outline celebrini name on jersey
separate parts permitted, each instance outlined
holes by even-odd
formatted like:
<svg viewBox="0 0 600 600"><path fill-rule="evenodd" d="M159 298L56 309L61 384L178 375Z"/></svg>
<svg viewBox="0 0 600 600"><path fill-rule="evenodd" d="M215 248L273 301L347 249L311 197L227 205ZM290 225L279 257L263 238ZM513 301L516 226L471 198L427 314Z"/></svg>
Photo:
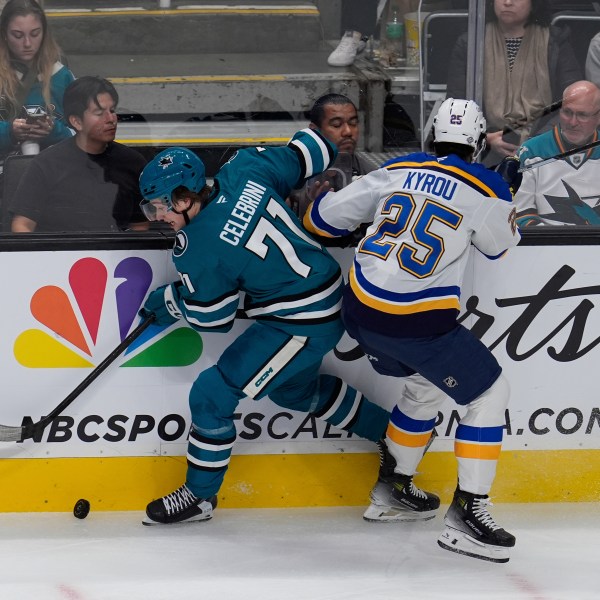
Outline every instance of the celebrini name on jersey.
<svg viewBox="0 0 600 600"><path fill-rule="evenodd" d="M221 240L235 246L237 246L244 235L252 218L256 214L256 210L262 199L267 189L263 186L250 180L246 184L239 198L231 212L231 216L224 225L219 235Z"/></svg>

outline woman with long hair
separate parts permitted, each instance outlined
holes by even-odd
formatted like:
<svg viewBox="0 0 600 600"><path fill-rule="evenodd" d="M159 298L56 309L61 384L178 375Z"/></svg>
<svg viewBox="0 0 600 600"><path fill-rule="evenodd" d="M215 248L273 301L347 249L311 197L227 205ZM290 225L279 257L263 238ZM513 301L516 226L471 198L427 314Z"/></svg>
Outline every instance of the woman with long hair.
<svg viewBox="0 0 600 600"><path fill-rule="evenodd" d="M583 67L578 63L570 43L569 32L550 25L549 0L486 0L486 20L483 92L483 108L488 127L487 144L490 151L484 162L490 165L498 163L506 156L514 154L521 143L545 127L548 119L540 119L555 102L560 101L565 87L583 78ZM467 36L463 35L458 40L454 49L449 67L447 97L464 98L466 91Z"/></svg>
<svg viewBox="0 0 600 600"><path fill-rule="evenodd" d="M62 118L62 102L64 90L74 77L70 70L62 63L60 50L49 29L46 16L41 6L34 0L8 0L0 15L0 157L5 156L25 142L33 142L44 148L73 134Z"/></svg>

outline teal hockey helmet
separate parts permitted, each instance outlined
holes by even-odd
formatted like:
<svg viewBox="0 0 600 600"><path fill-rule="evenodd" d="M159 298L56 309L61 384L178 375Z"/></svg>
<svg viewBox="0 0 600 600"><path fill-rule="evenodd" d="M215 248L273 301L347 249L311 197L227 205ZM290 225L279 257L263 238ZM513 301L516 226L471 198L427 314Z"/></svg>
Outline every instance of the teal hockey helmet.
<svg viewBox="0 0 600 600"><path fill-rule="evenodd" d="M187 148L179 147L172 147L160 152L146 165L141 174L139 182L141 194L144 198L140 205L146 217L152 221L157 219L157 212L160 208L163 212L173 209L172 200L172 194L175 189L182 186L196 193L200 192L206 184L205 169L204 164L198 156Z"/></svg>

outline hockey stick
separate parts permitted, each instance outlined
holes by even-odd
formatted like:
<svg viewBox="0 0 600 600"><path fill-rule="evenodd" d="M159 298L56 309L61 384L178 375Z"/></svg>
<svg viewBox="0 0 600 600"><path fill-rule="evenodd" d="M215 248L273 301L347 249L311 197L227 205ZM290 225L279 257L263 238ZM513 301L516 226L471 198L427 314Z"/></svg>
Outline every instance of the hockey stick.
<svg viewBox="0 0 600 600"><path fill-rule="evenodd" d="M154 315L151 315L132 331L90 374L46 416L40 419L39 421L22 426L14 426L0 425L0 442L7 441L21 441L33 437L36 433L41 432L49 424L81 394L103 371L121 355L134 340L138 338L155 319Z"/></svg>
<svg viewBox="0 0 600 600"><path fill-rule="evenodd" d="M519 169L519 172L525 172L562 159L572 155L580 153L596 147L600 145L600 139L582 146L569 150L546 159L543 159L534 163L524 166Z"/></svg>
<svg viewBox="0 0 600 600"><path fill-rule="evenodd" d="M435 429L436 428L434 428L431 433L430 437L426 445L423 450L423 455L421 456L424 456L438 435Z"/></svg>

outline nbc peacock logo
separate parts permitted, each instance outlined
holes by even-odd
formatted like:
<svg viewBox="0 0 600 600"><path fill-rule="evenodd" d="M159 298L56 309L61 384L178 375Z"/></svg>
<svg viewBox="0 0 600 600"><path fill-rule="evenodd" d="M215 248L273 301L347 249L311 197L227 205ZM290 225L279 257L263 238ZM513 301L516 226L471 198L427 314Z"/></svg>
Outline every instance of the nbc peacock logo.
<svg viewBox="0 0 600 600"><path fill-rule="evenodd" d="M96 258L88 257L76 261L70 268L68 279L68 289L50 285L39 288L32 296L30 304L31 314L42 327L27 330L18 335L14 344L14 356L21 365L31 368L92 368L104 358L96 356L94 351L100 334L106 331L106 322L101 320L109 303L113 303L117 317L114 327L122 341L137 322L137 316L152 282L152 269L149 263L140 257L128 257L119 262L111 275L112 282L104 262ZM189 327L151 325L131 344L122 357L121 367L179 367L193 364L202 354L203 345L201 336Z"/></svg>

